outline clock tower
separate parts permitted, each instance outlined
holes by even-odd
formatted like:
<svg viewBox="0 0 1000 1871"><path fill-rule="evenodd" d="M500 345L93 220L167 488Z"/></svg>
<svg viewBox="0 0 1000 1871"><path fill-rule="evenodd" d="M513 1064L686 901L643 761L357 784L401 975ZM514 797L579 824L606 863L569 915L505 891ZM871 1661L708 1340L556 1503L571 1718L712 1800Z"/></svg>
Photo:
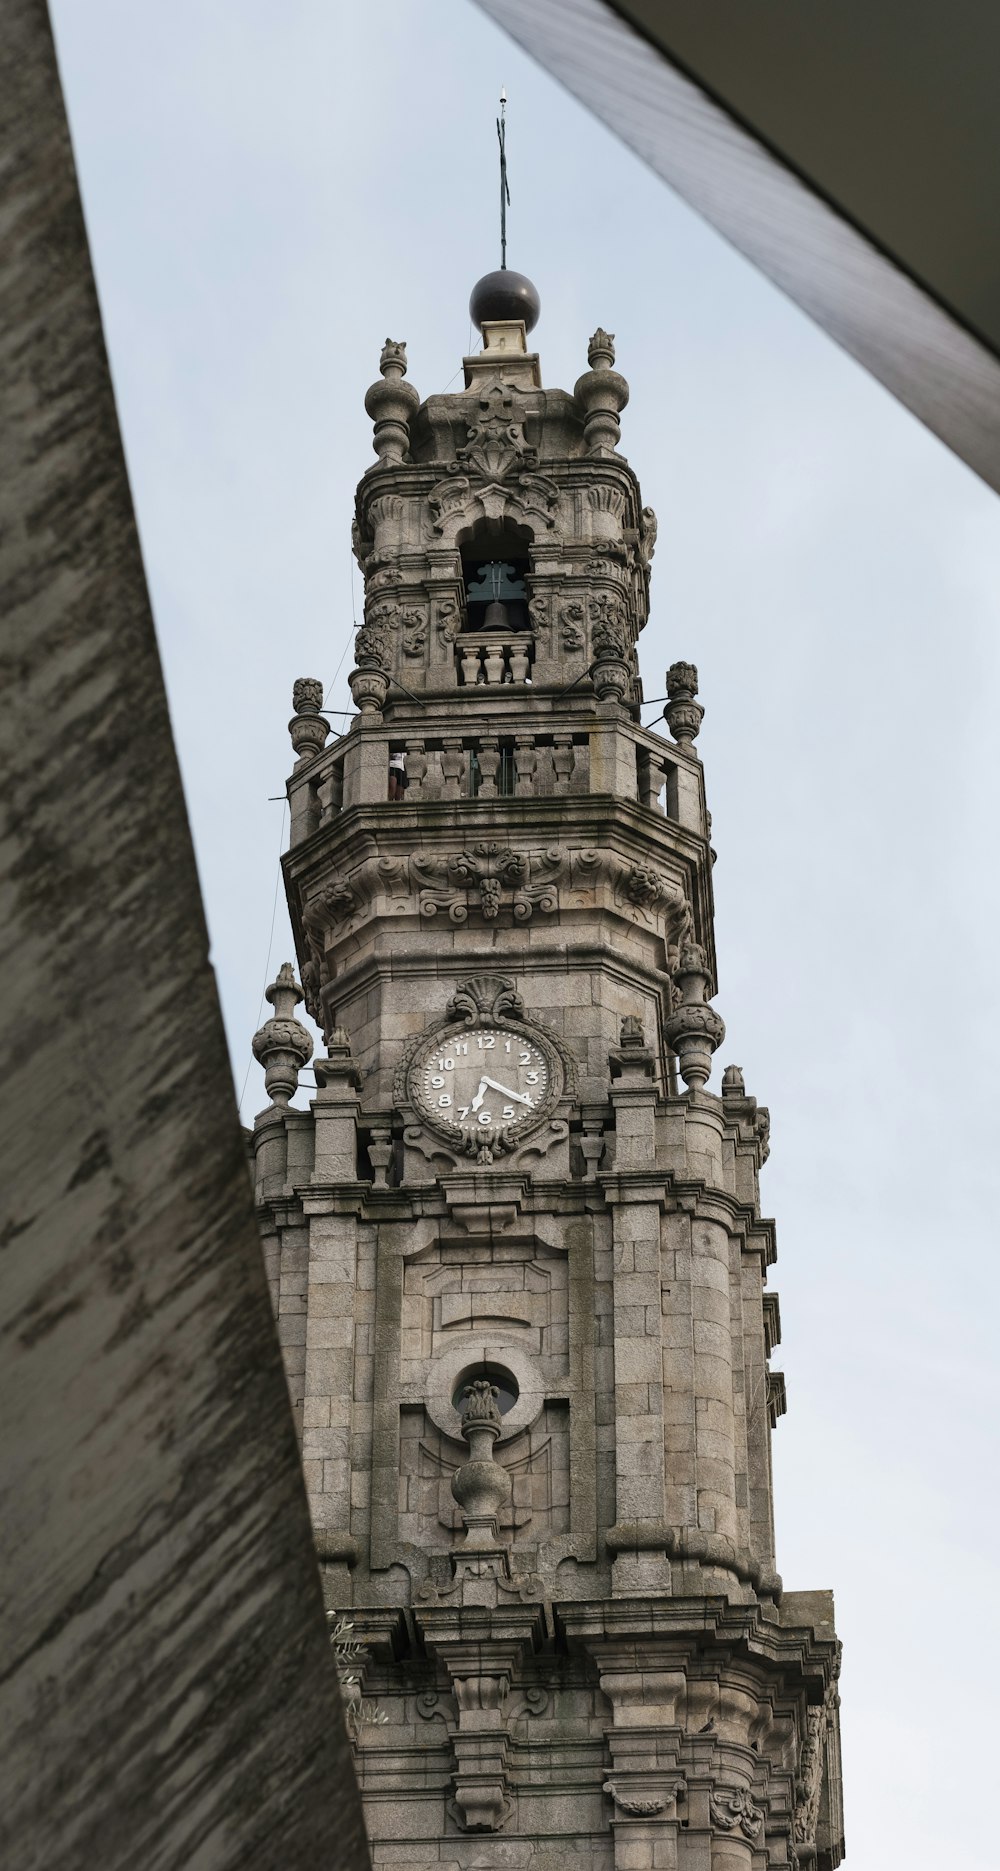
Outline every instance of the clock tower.
<svg viewBox="0 0 1000 1871"><path fill-rule="evenodd" d="M755 1871L797 1865L828 1871L842 1859L836 1635L829 1591L784 1591L774 1555L770 1439L786 1397L770 1358L779 1338L774 1229L758 1205L769 1118L732 1065L710 1086L724 1027L717 1009L709 819L696 740L703 715L695 666L680 659L666 672L668 738L641 725L637 642L647 617L656 521L618 444L628 392L609 333L598 329L573 392L546 388L528 338L539 311L532 284L506 269L479 282L470 308L484 339L456 393L418 398L402 344L386 341L368 398L377 459L359 485L353 540L366 585L347 732L331 741L317 681L295 683L286 882L297 951L268 990L274 1013L253 1040L271 1101L253 1127L256 1191L328 1603L358 1655L348 1693L375 1866L545 1866L547 1871ZM325 1038L308 1111L290 1103L313 1042L294 1014L301 998Z"/></svg>

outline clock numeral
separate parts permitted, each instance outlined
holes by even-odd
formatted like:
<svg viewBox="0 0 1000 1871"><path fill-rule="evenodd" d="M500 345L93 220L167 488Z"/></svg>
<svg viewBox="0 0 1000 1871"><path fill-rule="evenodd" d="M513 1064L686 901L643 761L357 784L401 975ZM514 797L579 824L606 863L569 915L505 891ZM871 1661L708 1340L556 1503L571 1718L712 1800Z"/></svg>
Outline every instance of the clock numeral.
<svg viewBox="0 0 1000 1871"><path fill-rule="evenodd" d="M519 1054L519 1063L525 1065L530 1064L532 1055L530 1051L521 1051Z"/></svg>
<svg viewBox="0 0 1000 1871"><path fill-rule="evenodd" d="M450 1095L444 1094L438 1098L437 1103L439 1108L449 1108L452 1104L452 1099Z"/></svg>
<svg viewBox="0 0 1000 1871"><path fill-rule="evenodd" d="M504 1042L504 1048L508 1055L511 1051L511 1042L509 1039Z"/></svg>
<svg viewBox="0 0 1000 1871"><path fill-rule="evenodd" d="M525 1074L526 1082L529 1084L537 1084L539 1081L539 1073L536 1071L530 1071Z"/></svg>
<svg viewBox="0 0 1000 1871"><path fill-rule="evenodd" d="M513 1119L515 1115L514 1107L510 1105L504 1105L502 1114L504 1119Z"/></svg>
<svg viewBox="0 0 1000 1871"><path fill-rule="evenodd" d="M455 1051L457 1055L468 1056L468 1042L458 1042L455 1047Z"/></svg>
<svg viewBox="0 0 1000 1871"><path fill-rule="evenodd" d="M487 1126L492 1124L492 1116L490 1112L485 1110L481 1110L478 1115L478 1121L480 1125Z"/></svg>
<svg viewBox="0 0 1000 1871"><path fill-rule="evenodd" d="M446 1071L454 1070L455 1066L455 1062L453 1058L446 1058L443 1062L443 1069Z"/></svg>
<svg viewBox="0 0 1000 1871"><path fill-rule="evenodd" d="M470 1107L466 1106L467 1107L461 1107L458 1112L458 1117L460 1121L464 1120L467 1117Z"/></svg>
<svg viewBox="0 0 1000 1871"><path fill-rule="evenodd" d="M444 1086L445 1082L443 1074L438 1074L431 1077L430 1083L432 1088L438 1089Z"/></svg>

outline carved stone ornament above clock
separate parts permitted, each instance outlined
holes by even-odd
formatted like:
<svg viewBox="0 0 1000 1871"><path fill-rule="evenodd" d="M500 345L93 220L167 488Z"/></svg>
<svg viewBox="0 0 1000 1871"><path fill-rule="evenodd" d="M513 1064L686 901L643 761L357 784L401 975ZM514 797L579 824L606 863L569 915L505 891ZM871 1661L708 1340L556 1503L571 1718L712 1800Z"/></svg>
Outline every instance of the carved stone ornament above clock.
<svg viewBox="0 0 1000 1871"><path fill-rule="evenodd" d="M567 1084L564 1061L549 1035L524 1016L523 1004L511 981L501 977L479 977L462 983L449 1004L444 1023L416 1041L407 1053L404 1082L399 1087L424 1123L455 1148L485 1164L509 1153L551 1116Z"/></svg>

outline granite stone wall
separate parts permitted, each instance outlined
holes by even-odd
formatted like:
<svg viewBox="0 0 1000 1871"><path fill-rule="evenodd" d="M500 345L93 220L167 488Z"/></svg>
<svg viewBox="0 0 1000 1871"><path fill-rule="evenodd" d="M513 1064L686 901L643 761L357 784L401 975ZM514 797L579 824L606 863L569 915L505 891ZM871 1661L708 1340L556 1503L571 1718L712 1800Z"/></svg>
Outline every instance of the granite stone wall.
<svg viewBox="0 0 1000 1871"><path fill-rule="evenodd" d="M289 1400L272 1316L128 486L49 25L43 0L10 0L0 40L0 137L4 200L0 263L0 825L0 1090L4 1159L0 1205L0 1338L0 1861L21 1871L213 1871L367 1864L363 1824L324 1615Z"/></svg>

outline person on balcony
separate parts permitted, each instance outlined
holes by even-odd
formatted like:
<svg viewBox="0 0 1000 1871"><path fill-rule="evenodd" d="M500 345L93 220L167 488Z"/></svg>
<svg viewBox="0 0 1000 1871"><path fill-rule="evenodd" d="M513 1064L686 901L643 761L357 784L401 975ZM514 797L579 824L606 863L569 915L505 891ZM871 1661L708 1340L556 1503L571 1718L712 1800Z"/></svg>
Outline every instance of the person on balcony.
<svg viewBox="0 0 1000 1871"><path fill-rule="evenodd" d="M405 752L390 752L388 772L388 798L391 803L403 800L409 783L405 768Z"/></svg>

